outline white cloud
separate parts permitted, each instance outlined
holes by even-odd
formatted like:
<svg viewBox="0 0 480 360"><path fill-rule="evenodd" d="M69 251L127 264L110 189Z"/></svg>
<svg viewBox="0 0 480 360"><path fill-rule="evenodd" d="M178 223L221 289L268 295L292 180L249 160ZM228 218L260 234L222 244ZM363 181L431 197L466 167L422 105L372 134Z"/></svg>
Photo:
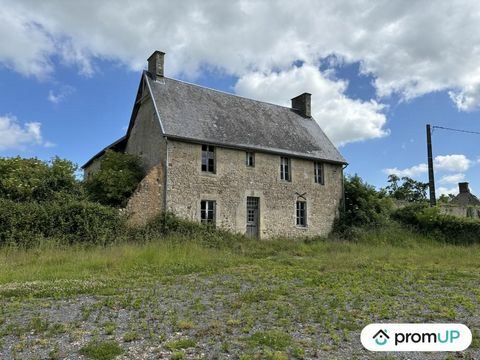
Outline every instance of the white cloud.
<svg viewBox="0 0 480 360"><path fill-rule="evenodd" d="M447 195L451 194L456 195L459 193L458 187L453 187L449 188L445 187L438 187L436 190L436 196L438 197L442 195Z"/></svg>
<svg viewBox="0 0 480 360"><path fill-rule="evenodd" d="M64 96L61 94L56 95L53 91L54 90L50 90L47 97L47 100L54 104L58 104L59 103L63 100Z"/></svg>
<svg viewBox="0 0 480 360"><path fill-rule="evenodd" d="M58 104L66 99L66 97L73 93L75 89L73 87L69 86L64 86L59 90L57 92L53 90L49 90L49 92L47 98L48 101L54 104Z"/></svg>
<svg viewBox="0 0 480 360"><path fill-rule="evenodd" d="M466 171L470 168L472 161L462 154L453 154L449 155L439 155L434 158L434 172L462 172ZM426 163L422 163L411 167L403 169L391 168L383 169L383 172L388 175L392 174L396 174L397 176L418 177L428 172L428 167ZM460 178L465 174L457 174L459 173L448 176L444 176L442 179L444 183L451 183L461 181Z"/></svg>
<svg viewBox="0 0 480 360"><path fill-rule="evenodd" d="M461 173L456 173L458 174L446 175L445 175L438 181L442 184L456 184L465 180L465 174Z"/></svg>
<svg viewBox="0 0 480 360"><path fill-rule="evenodd" d="M423 164L416 165L406 169L390 168L384 169L383 172L388 175L394 174L400 177L407 177L414 178L419 176L425 174L428 170L427 164L421 163Z"/></svg>
<svg viewBox="0 0 480 360"><path fill-rule="evenodd" d="M22 125L18 121L14 116L6 115L4 116L0 116L0 150L19 148L23 148L28 145L42 144L41 124L37 122L28 122Z"/></svg>
<svg viewBox="0 0 480 360"><path fill-rule="evenodd" d="M327 73L319 71L318 67L304 64L300 67L293 67L285 71L264 73L254 72L242 76L235 85L235 92L241 95L290 107L290 99L304 92L312 93L312 114L332 141L337 144L343 144L349 142L386 136L389 132L383 128L386 122L386 118L382 111L384 106L374 101L363 101L350 99L344 94L348 84L344 81L334 79Z"/></svg>
<svg viewBox="0 0 480 360"><path fill-rule="evenodd" d="M0 37L9 40L0 42L0 62L22 74L44 77L54 72L53 57L64 63L77 66L80 72L86 75L94 74L96 59L114 60L135 69L143 68L147 56L155 49L167 51L166 68L167 75L174 76L182 73L194 76L203 65L241 77L253 71L264 72L289 69L294 61L299 60L308 64L316 64L320 58L335 54L340 61L361 63L361 72L374 75L374 84L380 97L395 93L407 100L430 92L447 90L459 110L469 111L477 109L480 103L480 46L480 30L480 2L467 0L437 1L417 1L406 3L399 1L312 1L306 0L265 2L244 0L234 1L208 0L200 2L192 0L177 2L150 0L61 1L47 0L0 0Z"/></svg>
<svg viewBox="0 0 480 360"><path fill-rule="evenodd" d="M472 163L472 161L462 154L451 154L453 155L437 156L434 159L434 167L436 170L440 170L454 172L463 172L469 169Z"/></svg>

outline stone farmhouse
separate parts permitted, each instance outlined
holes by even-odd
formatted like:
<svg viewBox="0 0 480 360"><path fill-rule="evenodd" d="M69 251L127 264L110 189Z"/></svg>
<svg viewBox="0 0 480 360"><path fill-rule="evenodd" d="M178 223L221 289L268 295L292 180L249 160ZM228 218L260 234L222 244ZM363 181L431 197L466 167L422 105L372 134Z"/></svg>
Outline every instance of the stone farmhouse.
<svg viewBox="0 0 480 360"><path fill-rule="evenodd" d="M480 218L480 201L475 195L470 192L469 183L467 182L462 182L458 184L459 188L459 194L452 199L446 204L440 204L440 211L445 214L452 215L460 217Z"/></svg>
<svg viewBox="0 0 480 360"><path fill-rule="evenodd" d="M129 201L126 209L133 223L141 223L166 210L184 218L209 224L253 237L324 235L330 232L342 202L343 192L343 171L346 161L311 116L311 94L304 93L292 99L290 108L253 100L169 78L164 76L164 53L156 50L148 60L148 70L142 74L129 125L126 135L98 153L82 167L87 178L98 169L101 155L108 149L135 154L141 158L147 174Z"/></svg>

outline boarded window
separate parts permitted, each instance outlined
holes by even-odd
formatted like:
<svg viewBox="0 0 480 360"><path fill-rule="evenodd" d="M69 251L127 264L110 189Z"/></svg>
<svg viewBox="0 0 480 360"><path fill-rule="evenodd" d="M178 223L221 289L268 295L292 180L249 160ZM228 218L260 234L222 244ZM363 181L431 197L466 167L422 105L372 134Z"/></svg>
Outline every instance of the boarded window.
<svg viewBox="0 0 480 360"><path fill-rule="evenodd" d="M211 200L202 200L201 203L201 223L215 225L216 221L216 202Z"/></svg>
<svg viewBox="0 0 480 360"><path fill-rule="evenodd" d="M296 225L299 226L306 227L307 225L307 206L306 201L297 201L296 204Z"/></svg>
<svg viewBox="0 0 480 360"><path fill-rule="evenodd" d="M255 154L252 152L246 152L246 166L249 167L254 167L255 165Z"/></svg>
<svg viewBox="0 0 480 360"><path fill-rule="evenodd" d="M320 162L315 162L314 165L314 175L315 183L317 183L323 185L324 185L324 164Z"/></svg>
<svg viewBox="0 0 480 360"><path fill-rule="evenodd" d="M286 157L281 157L280 172L280 179L283 180L287 181L291 181L291 172L290 159Z"/></svg>
<svg viewBox="0 0 480 360"><path fill-rule="evenodd" d="M201 170L204 172L215 173L215 147L211 145L202 145L202 163Z"/></svg>

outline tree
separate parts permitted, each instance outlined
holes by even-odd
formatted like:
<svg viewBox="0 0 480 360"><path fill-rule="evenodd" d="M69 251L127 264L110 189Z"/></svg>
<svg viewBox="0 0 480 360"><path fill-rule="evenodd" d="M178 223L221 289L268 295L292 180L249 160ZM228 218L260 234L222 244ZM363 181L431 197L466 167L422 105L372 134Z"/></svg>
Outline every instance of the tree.
<svg viewBox="0 0 480 360"><path fill-rule="evenodd" d="M144 172L139 158L134 155L107 150L100 160L100 169L85 181L85 187L89 196L92 200L106 205L118 207L124 207L129 198L136 188L141 180L144 176Z"/></svg>
<svg viewBox="0 0 480 360"><path fill-rule="evenodd" d="M456 195L450 194L447 195L443 194L439 197L438 202L441 203L446 204L454 198L456 197L454 196Z"/></svg>
<svg viewBox="0 0 480 360"><path fill-rule="evenodd" d="M394 174L388 175L388 181L389 185L385 189L389 196L398 200L402 200L410 202L414 202L423 201L427 199L427 195L428 183L423 183L412 179L408 177L404 177L400 178ZM399 184L400 180L404 183Z"/></svg>
<svg viewBox="0 0 480 360"><path fill-rule="evenodd" d="M345 210L342 212L340 222L340 232L349 227L356 226L374 226L379 225L387 221L391 207L391 201L383 191L378 191L372 186L364 182L358 175L344 178L345 200Z"/></svg>
<svg viewBox="0 0 480 360"><path fill-rule="evenodd" d="M43 161L36 158L31 158L27 159L19 157L12 158L0 158L0 197L16 201L48 201L61 194L78 194L80 191L80 185L75 176L77 166L70 161L56 157L49 161Z"/></svg>

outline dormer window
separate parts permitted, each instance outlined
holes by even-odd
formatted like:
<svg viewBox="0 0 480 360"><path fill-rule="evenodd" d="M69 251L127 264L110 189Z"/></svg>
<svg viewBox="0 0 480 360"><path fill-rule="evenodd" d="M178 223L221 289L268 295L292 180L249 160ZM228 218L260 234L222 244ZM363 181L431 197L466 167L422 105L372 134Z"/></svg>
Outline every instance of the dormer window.
<svg viewBox="0 0 480 360"><path fill-rule="evenodd" d="M202 172L215 173L215 147L211 145L202 145L202 163L201 168Z"/></svg>

